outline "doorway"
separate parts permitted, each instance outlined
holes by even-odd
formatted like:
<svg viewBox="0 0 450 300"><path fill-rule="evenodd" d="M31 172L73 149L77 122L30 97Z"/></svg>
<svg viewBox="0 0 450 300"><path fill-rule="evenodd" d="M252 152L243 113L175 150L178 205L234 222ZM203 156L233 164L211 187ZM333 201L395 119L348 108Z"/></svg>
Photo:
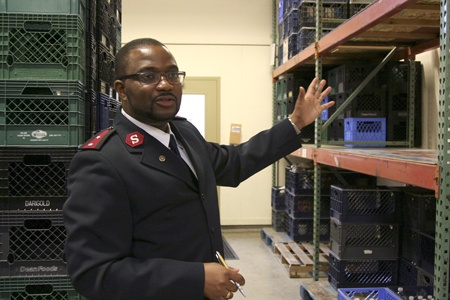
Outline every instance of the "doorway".
<svg viewBox="0 0 450 300"><path fill-rule="evenodd" d="M207 141L219 143L220 139L220 77L186 77L183 88L183 95L181 107L178 115L186 118L197 127L204 136Z"/></svg>

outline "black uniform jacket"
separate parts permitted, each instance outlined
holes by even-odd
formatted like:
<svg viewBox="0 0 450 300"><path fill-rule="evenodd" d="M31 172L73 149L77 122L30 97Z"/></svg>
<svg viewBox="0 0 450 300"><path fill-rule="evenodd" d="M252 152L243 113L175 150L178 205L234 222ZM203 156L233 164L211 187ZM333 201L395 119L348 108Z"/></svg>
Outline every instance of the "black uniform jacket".
<svg viewBox="0 0 450 300"><path fill-rule="evenodd" d="M198 181L192 177L186 164L166 147L118 113L112 130L106 130L87 142L71 161L68 179L69 196L63 208L67 237L65 244L68 272L76 290L90 299L203 299L204 283L204 271L203 262L215 261L214 251L223 251L216 185L235 187L252 175L300 147L300 140L289 121L284 120L269 130L261 132L245 143L235 146L225 146L207 142L191 123L183 119L175 119L171 124L172 130L187 151L197 173Z"/></svg>

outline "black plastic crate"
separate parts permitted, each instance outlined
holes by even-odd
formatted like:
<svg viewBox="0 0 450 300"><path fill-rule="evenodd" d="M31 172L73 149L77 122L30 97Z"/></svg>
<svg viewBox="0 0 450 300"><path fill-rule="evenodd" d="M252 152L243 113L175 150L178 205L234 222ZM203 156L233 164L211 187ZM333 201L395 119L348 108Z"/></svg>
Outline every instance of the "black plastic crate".
<svg viewBox="0 0 450 300"><path fill-rule="evenodd" d="M331 196L331 216L342 222L398 222L399 212L399 200L402 194L398 189L387 187L368 187L348 186L332 185L330 194Z"/></svg>
<svg viewBox="0 0 450 300"><path fill-rule="evenodd" d="M286 214L285 210L276 210L272 208L272 228L274 228L277 232L281 232L286 231L287 227L286 220Z"/></svg>
<svg viewBox="0 0 450 300"><path fill-rule="evenodd" d="M325 28L329 28L331 29L336 27L343 23L348 17L348 4L344 1L324 1L322 4L322 26ZM298 14L299 28L308 27L315 27L316 21L316 0L303 0L298 7Z"/></svg>
<svg viewBox="0 0 450 300"><path fill-rule="evenodd" d="M355 97L349 104L344 111L345 118L352 118L356 117L365 118L381 118L386 117L386 99L387 99L385 87L381 87L376 89L370 89L366 87L359 93ZM345 91L345 93L351 94L353 92L353 88Z"/></svg>
<svg viewBox="0 0 450 300"><path fill-rule="evenodd" d="M417 285L418 281L418 269L417 265L414 264L408 260L404 258L400 258L399 260L398 275L398 285L401 286L413 286Z"/></svg>
<svg viewBox="0 0 450 300"><path fill-rule="evenodd" d="M5 300L79 300L85 299L75 291L68 277L66 276L50 277L38 277L35 276L31 277L8 277L0 278L0 299Z"/></svg>
<svg viewBox="0 0 450 300"><path fill-rule="evenodd" d="M38 147L43 146L47 147L56 146L77 146L84 142L85 111L84 86L80 81L26 81L0 80L0 127L0 145L7 146L23 146Z"/></svg>
<svg viewBox="0 0 450 300"><path fill-rule="evenodd" d="M411 262L416 265L419 263L420 253L420 245L421 235L419 232L408 227L402 226L400 238L400 256Z"/></svg>
<svg viewBox="0 0 450 300"><path fill-rule="evenodd" d="M0 149L0 203L4 201L3 208L20 209L25 209L29 208L34 209L39 208L32 205L27 205L27 201L44 201L44 207L50 209L61 209L61 199L67 197L67 193L66 180L70 163L78 148L49 148L5 147Z"/></svg>
<svg viewBox="0 0 450 300"><path fill-rule="evenodd" d="M98 68L99 84L101 84L101 81L105 82L110 87L114 86L115 77L114 68L114 61L115 53L111 53L111 50L106 47L103 43L99 42L98 45ZM102 91L101 87L99 87L99 91L106 94L110 94Z"/></svg>
<svg viewBox="0 0 450 300"><path fill-rule="evenodd" d="M314 218L314 194L306 194L296 195L289 191L287 191L285 195L286 199L286 211L289 216L293 218ZM320 209L320 218L329 218L330 214L330 197L327 190L325 194L321 194Z"/></svg>
<svg viewBox="0 0 450 300"><path fill-rule="evenodd" d="M290 238L296 242L313 242L314 232L313 219L293 218L287 215L287 233ZM320 220L319 224L319 241L328 243L330 239L330 218L325 218Z"/></svg>
<svg viewBox="0 0 450 300"><path fill-rule="evenodd" d="M82 19L75 15L29 14L2 14L0 21L0 34L8 38L0 43L0 79L22 80L26 79L35 80L75 80L84 82L86 61L85 48L85 28Z"/></svg>
<svg viewBox="0 0 450 300"><path fill-rule="evenodd" d="M315 27L300 27L298 32L297 35L297 45L296 47L298 52L302 51L303 50L315 42L316 32L316 31ZM322 34L324 35L332 31L334 29L332 28L323 28L322 30Z"/></svg>
<svg viewBox="0 0 450 300"><path fill-rule="evenodd" d="M292 34L297 34L297 33L299 29L298 24L299 26L299 17L298 10L291 10L286 16L284 22L285 22L284 29L284 38L288 37Z"/></svg>
<svg viewBox="0 0 450 300"><path fill-rule="evenodd" d="M13 211L0 211L0 276L54 276L67 274L65 257L64 252L64 242L66 237L66 233L63 221L62 211L44 211L17 210Z"/></svg>
<svg viewBox="0 0 450 300"><path fill-rule="evenodd" d="M433 191L428 189L414 188L412 187L404 189L402 203L402 220L404 225L417 230L431 236L435 236L436 208L436 204L437 200Z"/></svg>
<svg viewBox="0 0 450 300"><path fill-rule="evenodd" d="M99 132L100 131L109 127L109 117L110 99L108 95L102 93L98 93L97 98L97 104L96 108L97 112L97 124L96 129L97 127Z"/></svg>
<svg viewBox="0 0 450 300"><path fill-rule="evenodd" d="M273 209L276 210L283 210L286 208L285 195L285 190L284 186L274 186L272 187L271 198L271 204Z"/></svg>
<svg viewBox="0 0 450 300"><path fill-rule="evenodd" d="M352 259L348 260L340 259L331 251L329 253L329 282L334 288L357 287L380 287L393 286L397 285L397 274L398 260L358 260Z"/></svg>
<svg viewBox="0 0 450 300"><path fill-rule="evenodd" d="M337 67L330 70L326 72L327 80L327 84L334 88L330 94L338 93L342 93L352 91L358 87L368 76L377 65L371 64L364 63L366 64L345 64ZM365 87L361 92L368 91L374 91L378 90L379 86L377 80L377 76L375 76Z"/></svg>
<svg viewBox="0 0 450 300"><path fill-rule="evenodd" d="M286 191L288 191L295 195L314 194L314 169L306 168L294 164L285 168L285 185ZM330 172L324 169L321 173L321 188L326 190L330 188L331 184L331 176ZM302 128L302 136L304 130Z"/></svg>
<svg viewBox="0 0 450 300"><path fill-rule="evenodd" d="M347 223L342 223L331 217L330 230L330 237L331 241L330 248L340 259L397 259L399 254L399 224L367 223L363 222Z"/></svg>

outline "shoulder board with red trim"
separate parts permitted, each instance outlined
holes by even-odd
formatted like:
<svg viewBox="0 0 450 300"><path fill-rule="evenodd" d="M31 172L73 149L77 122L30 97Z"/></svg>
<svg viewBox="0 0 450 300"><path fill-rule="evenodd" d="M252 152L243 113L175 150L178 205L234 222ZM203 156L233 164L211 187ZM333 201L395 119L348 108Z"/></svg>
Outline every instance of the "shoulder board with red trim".
<svg viewBox="0 0 450 300"><path fill-rule="evenodd" d="M83 150L100 150L103 145L112 134L114 133L116 129L112 127L108 127L110 128L105 129L98 133L90 139L84 144L80 147Z"/></svg>

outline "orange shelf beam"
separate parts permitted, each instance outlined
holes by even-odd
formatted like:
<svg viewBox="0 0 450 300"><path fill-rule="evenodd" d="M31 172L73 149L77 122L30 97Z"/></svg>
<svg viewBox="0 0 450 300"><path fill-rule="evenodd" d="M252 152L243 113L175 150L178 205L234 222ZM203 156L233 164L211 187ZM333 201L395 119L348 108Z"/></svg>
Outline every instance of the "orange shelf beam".
<svg viewBox="0 0 450 300"><path fill-rule="evenodd" d="M393 159L381 156L359 154L352 152L341 152L337 150L333 150L321 148L317 148L303 147L293 152L292 155L308 159L313 160L315 164L320 164L357 172L400 182L428 189L435 191L437 197L439 193L439 168L436 155L436 163L424 163L411 160Z"/></svg>

